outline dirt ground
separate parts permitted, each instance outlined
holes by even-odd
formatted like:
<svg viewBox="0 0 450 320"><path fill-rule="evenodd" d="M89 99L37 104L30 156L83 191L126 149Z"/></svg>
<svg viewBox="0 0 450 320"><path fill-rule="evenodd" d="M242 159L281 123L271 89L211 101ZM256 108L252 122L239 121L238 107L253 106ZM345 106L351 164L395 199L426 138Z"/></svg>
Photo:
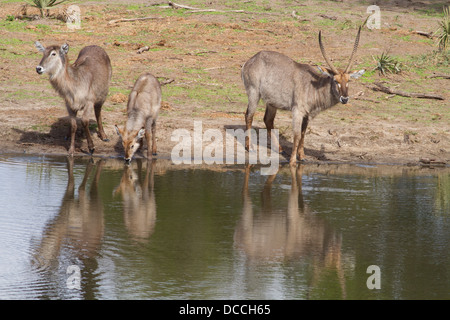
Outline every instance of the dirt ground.
<svg viewBox="0 0 450 320"><path fill-rule="evenodd" d="M143 72L151 72L163 82L171 82L163 86L163 107L158 121L157 138L159 157L168 158L172 149L178 142L170 140L175 129L183 128L193 132L194 120L201 120L204 129L244 128L244 115L246 108L246 95L240 76L241 65L259 50L276 50L304 63L325 65L317 43L318 30L323 30L326 50L336 64L341 66L347 64L358 25L368 16L365 1L225 1L215 0L200 5L197 1L187 1L183 4L202 9L211 8L222 11L197 13L185 9L163 8L168 2L144 1L111 2L77 1L81 11L81 29L71 30L55 16L67 6L52 10L48 19L20 20L22 2L2 4L0 35L0 152L51 154L66 154L69 142L64 139L69 129L67 115L63 102L50 86L47 76L40 76L34 71L41 58L33 43L38 39L43 45L70 43L69 59L73 62L82 46L94 44L104 47L112 59L113 75L109 96L103 108L104 126L110 142L102 142L97 137L93 117L92 124L96 156L121 157L122 147L113 125L125 123L127 96L135 80ZM418 164L421 159L431 159L450 164L450 100L449 79L428 77L436 72L449 74L448 55L446 61L436 57L436 42L413 31L434 31L442 15L435 1L400 1L385 1L381 6L381 30L363 30L354 68L370 70L362 79L350 84L350 104L339 105L318 115L310 124L305 140L306 162L345 162L399 164ZM384 76L374 71L374 57L387 50L405 65L401 74ZM374 81L384 81L387 85L411 92L435 93L443 96L445 100L420 99L395 96L371 90ZM276 115L275 127L280 129L282 147L289 153L292 146L291 114L283 110ZM77 154L84 154L88 147L80 129L76 147ZM262 103L254 119L254 128L264 128ZM117 19L151 17L145 20L110 22ZM137 49L148 46L149 50L138 54ZM36 14L29 7L26 16ZM292 10L302 20L292 17Z"/></svg>

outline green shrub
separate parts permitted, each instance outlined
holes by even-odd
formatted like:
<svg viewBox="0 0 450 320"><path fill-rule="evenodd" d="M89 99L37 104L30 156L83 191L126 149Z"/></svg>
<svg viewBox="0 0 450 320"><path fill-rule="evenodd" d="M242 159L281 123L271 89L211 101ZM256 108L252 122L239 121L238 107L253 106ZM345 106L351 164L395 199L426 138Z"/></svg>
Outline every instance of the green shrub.
<svg viewBox="0 0 450 320"><path fill-rule="evenodd" d="M45 17L44 10L48 10L48 9L56 6L62 3L68 1L66 0L27 0L27 1L30 5L39 9L41 14L41 17Z"/></svg>
<svg viewBox="0 0 450 320"><path fill-rule="evenodd" d="M436 32L435 34L437 35L438 39L438 44L439 50L444 51L446 51L449 44L450 22L450 8L448 7L444 8L444 15L443 19L439 22L439 28Z"/></svg>
<svg viewBox="0 0 450 320"><path fill-rule="evenodd" d="M398 60L391 56L386 52L383 52L380 56L374 57L374 59L377 64L377 65L374 70L377 70L384 75L386 75L386 73L392 73L396 74L401 72L401 64Z"/></svg>

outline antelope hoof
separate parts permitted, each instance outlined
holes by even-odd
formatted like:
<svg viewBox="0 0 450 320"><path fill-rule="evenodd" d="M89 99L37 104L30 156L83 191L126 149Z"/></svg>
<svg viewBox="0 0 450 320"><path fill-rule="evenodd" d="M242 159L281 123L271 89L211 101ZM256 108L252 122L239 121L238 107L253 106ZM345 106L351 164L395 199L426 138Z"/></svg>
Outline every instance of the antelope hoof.
<svg viewBox="0 0 450 320"><path fill-rule="evenodd" d="M157 153L155 152L152 153L153 156L157 156Z"/></svg>
<svg viewBox="0 0 450 320"><path fill-rule="evenodd" d="M297 157L298 161L305 162L306 161L305 156L304 154L299 154L301 155L297 154Z"/></svg>
<svg viewBox="0 0 450 320"><path fill-rule="evenodd" d="M97 134L100 139L101 140L105 142L109 142L110 141L105 133L99 132L97 132Z"/></svg>
<svg viewBox="0 0 450 320"><path fill-rule="evenodd" d="M95 147L91 148L89 148L89 154L92 155L93 155L94 151L95 151Z"/></svg>

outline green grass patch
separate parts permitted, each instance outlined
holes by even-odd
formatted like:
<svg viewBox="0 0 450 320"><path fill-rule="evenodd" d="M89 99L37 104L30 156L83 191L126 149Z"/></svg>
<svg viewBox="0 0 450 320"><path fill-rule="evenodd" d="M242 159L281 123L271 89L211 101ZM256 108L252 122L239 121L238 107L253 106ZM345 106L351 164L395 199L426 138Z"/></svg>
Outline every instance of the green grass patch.
<svg viewBox="0 0 450 320"><path fill-rule="evenodd" d="M109 96L119 93L126 94L124 95L129 95L131 90L130 89L122 88L124 87L111 86L109 89Z"/></svg>
<svg viewBox="0 0 450 320"><path fill-rule="evenodd" d="M49 132L51 128L51 126L46 124L36 124L38 125L33 125L31 126L31 130L35 131L40 133Z"/></svg>
<svg viewBox="0 0 450 320"><path fill-rule="evenodd" d="M23 45L24 41L22 41L22 40L10 37L6 37L4 38L0 38L0 45L12 45L10 46L19 45Z"/></svg>
<svg viewBox="0 0 450 320"><path fill-rule="evenodd" d="M41 24L37 24L36 26L37 30L36 31L40 33L44 33L46 34L51 32L52 30L52 29L49 25Z"/></svg>
<svg viewBox="0 0 450 320"><path fill-rule="evenodd" d="M400 58L402 62L407 68L408 71L415 73L423 77L427 76L434 72L445 73L450 73L450 52L443 52L433 51L425 54L415 55L408 55Z"/></svg>
<svg viewBox="0 0 450 320"><path fill-rule="evenodd" d="M15 20L11 21L9 20L0 20L0 29L1 29L12 32L19 32L17 31L24 32L26 29L27 23L23 21Z"/></svg>
<svg viewBox="0 0 450 320"><path fill-rule="evenodd" d="M448 6L448 1L434 1L431 3L427 4L427 6L423 8L418 8L411 12L411 14L420 15L418 16L435 17L442 17L444 16L443 9L444 7Z"/></svg>
<svg viewBox="0 0 450 320"><path fill-rule="evenodd" d="M184 73L187 74L206 74L206 71L201 68L189 67L184 67L183 70Z"/></svg>
<svg viewBox="0 0 450 320"><path fill-rule="evenodd" d="M19 89L12 92L10 92L4 95L5 100L6 99L23 100L35 100L35 99L51 101L60 101L60 97L53 95L48 95L44 93L40 90L20 89Z"/></svg>

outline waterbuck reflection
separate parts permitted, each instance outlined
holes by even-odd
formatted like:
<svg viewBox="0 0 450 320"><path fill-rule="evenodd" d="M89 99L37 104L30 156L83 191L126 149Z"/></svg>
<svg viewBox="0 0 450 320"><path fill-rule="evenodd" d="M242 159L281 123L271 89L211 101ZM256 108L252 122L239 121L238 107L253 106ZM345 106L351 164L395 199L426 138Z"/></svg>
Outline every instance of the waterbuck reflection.
<svg viewBox="0 0 450 320"><path fill-rule="evenodd" d="M78 189L78 198L75 197L74 161L73 157L67 157L67 163L68 183L59 212L52 221L47 224L46 230L40 242L37 247L36 252L33 258L33 262L37 268L45 268L50 266L57 262L57 258L62 255L64 250L70 250L69 255L71 259L85 259L95 257L100 247L104 232L104 214L103 203L99 197L98 186L104 160L99 160L96 166L92 158L87 163L83 179ZM87 192L86 187L90 175L95 166L96 168L95 175L90 186L89 192Z"/></svg>
<svg viewBox="0 0 450 320"><path fill-rule="evenodd" d="M337 273L342 291L345 298L345 286L343 269L341 263L341 236L323 219L313 213L303 199L302 188L302 176L303 164L297 167L289 167L292 181L286 210L272 206L272 184L276 177L276 174L268 177L263 188L262 195L261 208L259 212L255 213L254 208L249 192L249 184L250 168L246 166L243 190L243 209L242 216L236 228L234 238L237 249L244 253L248 262L275 261L311 260L314 267L312 286L318 281L323 270L332 270Z"/></svg>
<svg viewBox="0 0 450 320"><path fill-rule="evenodd" d="M136 162L138 169L138 173L133 169L132 164L125 164L120 184L114 189L114 195L121 193L123 202L124 218L126 227L133 240L138 241L142 241L148 239L154 231L156 216L156 204L154 192L154 172L156 165L156 160L147 161L144 179L142 181L142 160L138 158Z"/></svg>

